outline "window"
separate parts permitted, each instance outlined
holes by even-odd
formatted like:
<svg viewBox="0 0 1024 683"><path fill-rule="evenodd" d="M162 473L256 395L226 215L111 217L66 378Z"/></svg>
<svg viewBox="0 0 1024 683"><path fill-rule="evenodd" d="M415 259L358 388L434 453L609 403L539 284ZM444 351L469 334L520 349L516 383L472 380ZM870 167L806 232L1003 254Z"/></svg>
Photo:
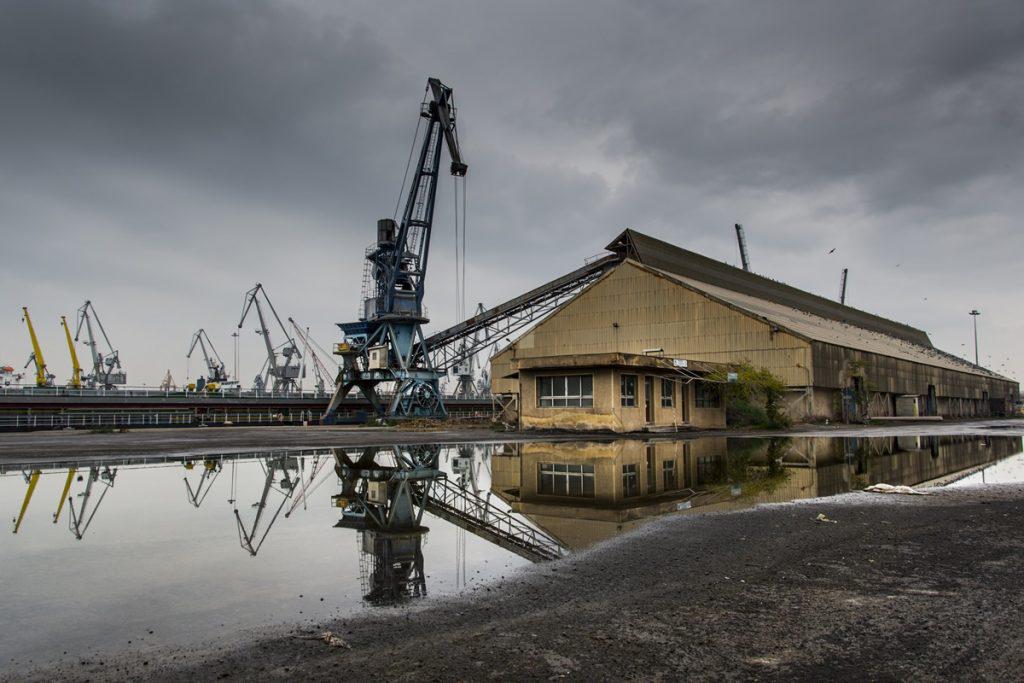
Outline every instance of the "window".
<svg viewBox="0 0 1024 683"><path fill-rule="evenodd" d="M539 464L539 493L546 495L581 497L594 497L594 466L581 464Z"/></svg>
<svg viewBox="0 0 1024 683"><path fill-rule="evenodd" d="M697 382L695 392L695 406L698 408L717 408L721 407L721 393L716 385L703 382Z"/></svg>
<svg viewBox="0 0 1024 683"><path fill-rule="evenodd" d="M537 378L537 393L538 407L593 407L593 375L570 375L568 376L541 376Z"/></svg>
<svg viewBox="0 0 1024 683"><path fill-rule="evenodd" d="M663 488L665 491L669 491L677 489L676 463L675 460L667 460L663 462Z"/></svg>
<svg viewBox="0 0 1024 683"><path fill-rule="evenodd" d="M635 464L622 465L623 497L633 497L639 495L638 466Z"/></svg>
<svg viewBox="0 0 1024 683"><path fill-rule="evenodd" d="M674 383L671 379L661 379L661 407L666 408L674 408Z"/></svg>
<svg viewBox="0 0 1024 683"><path fill-rule="evenodd" d="M623 374L620 378L620 401L622 406L627 407L635 407L637 404L637 375Z"/></svg>

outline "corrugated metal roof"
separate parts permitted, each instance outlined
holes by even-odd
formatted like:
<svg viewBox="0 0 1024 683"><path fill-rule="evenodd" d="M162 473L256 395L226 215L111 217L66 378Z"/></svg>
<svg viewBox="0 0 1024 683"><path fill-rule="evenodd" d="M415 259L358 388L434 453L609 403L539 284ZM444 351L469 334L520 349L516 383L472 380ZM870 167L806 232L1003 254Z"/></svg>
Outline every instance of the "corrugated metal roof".
<svg viewBox="0 0 1024 683"><path fill-rule="evenodd" d="M930 346L924 347L905 340L871 330L819 316L784 304L760 298L664 270L647 266L649 269L679 283L750 314L767 320L790 332L811 340L951 370L1012 381L998 374Z"/></svg>
<svg viewBox="0 0 1024 683"><path fill-rule="evenodd" d="M740 293L774 302L830 320L848 324L912 343L920 347L931 348L932 344L926 332L910 326L874 315L804 291L783 283L732 266L684 249L633 230L625 230L606 248L622 256L631 258L645 265Z"/></svg>

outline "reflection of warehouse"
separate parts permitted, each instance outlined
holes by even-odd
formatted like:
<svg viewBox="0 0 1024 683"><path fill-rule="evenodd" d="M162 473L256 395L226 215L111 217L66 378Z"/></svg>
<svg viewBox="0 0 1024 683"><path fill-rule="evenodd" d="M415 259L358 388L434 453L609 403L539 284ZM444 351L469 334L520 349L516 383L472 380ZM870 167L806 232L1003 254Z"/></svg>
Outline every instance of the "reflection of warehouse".
<svg viewBox="0 0 1024 683"><path fill-rule="evenodd" d="M625 440L613 442L531 443L509 445L505 452L491 457L492 489L508 501L515 512L522 513L571 548L581 548L636 527L664 514L734 510L762 503L814 498L857 490L874 483L916 485L999 460L1021 451L1021 438L962 436L870 437L853 438L799 437L788 439L703 438L687 441L655 441Z"/></svg>
<svg viewBox="0 0 1024 683"><path fill-rule="evenodd" d="M1017 383L934 348L926 332L843 305L663 242L628 229L607 247L619 258L601 277L492 359L493 392L516 395L523 427L603 428L627 431L668 424L716 426L722 419L711 390L703 390L700 378L715 365L746 362L771 371L790 388L786 406L793 417L859 420L867 416L982 416L1008 413L1019 391ZM662 395L663 378L679 379L674 395ZM579 386L593 388L588 396Z"/></svg>

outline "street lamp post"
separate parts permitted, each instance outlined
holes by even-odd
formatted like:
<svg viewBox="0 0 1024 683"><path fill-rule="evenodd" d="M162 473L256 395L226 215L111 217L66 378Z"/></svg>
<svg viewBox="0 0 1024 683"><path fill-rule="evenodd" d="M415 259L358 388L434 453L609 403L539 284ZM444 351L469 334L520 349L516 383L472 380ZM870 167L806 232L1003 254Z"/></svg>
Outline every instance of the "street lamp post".
<svg viewBox="0 0 1024 683"><path fill-rule="evenodd" d="M977 324L977 318L981 313L976 309L972 309L969 313L973 319L974 335L975 357L975 365L978 366L980 365L979 360L978 345Z"/></svg>

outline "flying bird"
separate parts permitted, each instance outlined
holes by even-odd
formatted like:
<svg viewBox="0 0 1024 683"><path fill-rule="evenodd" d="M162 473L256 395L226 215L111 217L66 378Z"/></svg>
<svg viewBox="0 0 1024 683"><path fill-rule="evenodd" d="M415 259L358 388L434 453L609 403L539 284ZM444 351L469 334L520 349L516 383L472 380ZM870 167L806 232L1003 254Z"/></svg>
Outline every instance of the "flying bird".
<svg viewBox="0 0 1024 683"><path fill-rule="evenodd" d="M835 252L836 250L836 248L832 248L828 253L829 254L831 254Z"/></svg>

